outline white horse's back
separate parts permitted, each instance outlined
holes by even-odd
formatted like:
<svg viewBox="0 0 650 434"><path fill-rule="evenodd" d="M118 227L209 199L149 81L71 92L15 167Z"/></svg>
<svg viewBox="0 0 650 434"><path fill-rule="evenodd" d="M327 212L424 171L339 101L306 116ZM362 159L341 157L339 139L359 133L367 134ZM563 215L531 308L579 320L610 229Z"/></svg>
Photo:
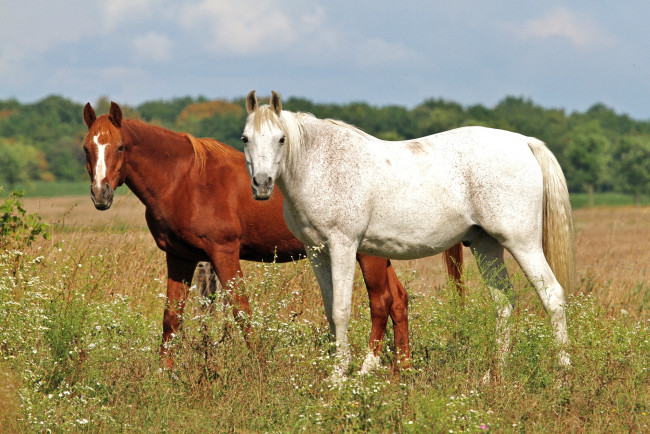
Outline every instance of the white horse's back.
<svg viewBox="0 0 650 434"><path fill-rule="evenodd" d="M481 227L502 241L522 230L529 235L531 218L540 215L543 189L541 169L528 145L529 138L515 133L479 127L467 127L414 140L399 142L364 140L365 155L357 149L364 163L363 170L357 170L351 165L347 173L371 181L364 184L372 211L360 248L361 252L376 254L390 252L391 257L402 259L426 256L438 253L459 241L475 226ZM536 224L541 238L541 219Z"/></svg>

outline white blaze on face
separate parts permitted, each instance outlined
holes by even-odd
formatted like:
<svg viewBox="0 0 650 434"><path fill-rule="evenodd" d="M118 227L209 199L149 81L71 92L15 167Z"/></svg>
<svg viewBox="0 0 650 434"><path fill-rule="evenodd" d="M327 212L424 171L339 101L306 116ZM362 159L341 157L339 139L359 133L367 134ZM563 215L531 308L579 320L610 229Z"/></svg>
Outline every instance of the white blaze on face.
<svg viewBox="0 0 650 434"><path fill-rule="evenodd" d="M98 148L98 156L94 172L95 175L94 180L96 186L99 187L101 186L101 182L106 176L105 150L108 144L100 144L98 139L101 133L94 136L93 139Z"/></svg>

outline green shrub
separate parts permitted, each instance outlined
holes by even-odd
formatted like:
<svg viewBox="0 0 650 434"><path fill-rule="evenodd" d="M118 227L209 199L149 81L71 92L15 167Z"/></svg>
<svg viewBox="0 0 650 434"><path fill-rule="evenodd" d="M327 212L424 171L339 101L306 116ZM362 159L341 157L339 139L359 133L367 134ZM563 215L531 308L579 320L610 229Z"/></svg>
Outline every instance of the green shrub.
<svg viewBox="0 0 650 434"><path fill-rule="evenodd" d="M11 249L21 249L32 244L36 240L39 235L47 239L49 236L49 225L41 222L41 217L34 213L28 214L23 207L20 199L23 195L23 191L13 191L9 197L0 206L0 249L4 250Z"/></svg>

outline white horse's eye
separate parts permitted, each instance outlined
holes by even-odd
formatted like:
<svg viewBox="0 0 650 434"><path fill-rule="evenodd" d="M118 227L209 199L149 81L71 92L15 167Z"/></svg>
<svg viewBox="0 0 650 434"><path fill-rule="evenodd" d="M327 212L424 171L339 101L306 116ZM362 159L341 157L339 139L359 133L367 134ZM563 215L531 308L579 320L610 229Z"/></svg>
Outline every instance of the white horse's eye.
<svg viewBox="0 0 650 434"><path fill-rule="evenodd" d="M244 144L248 143L248 137L244 135L241 138L241 139Z"/></svg>
<svg viewBox="0 0 650 434"><path fill-rule="evenodd" d="M281 144L284 144L285 142L285 136L283 136L279 139L279 143Z"/></svg>

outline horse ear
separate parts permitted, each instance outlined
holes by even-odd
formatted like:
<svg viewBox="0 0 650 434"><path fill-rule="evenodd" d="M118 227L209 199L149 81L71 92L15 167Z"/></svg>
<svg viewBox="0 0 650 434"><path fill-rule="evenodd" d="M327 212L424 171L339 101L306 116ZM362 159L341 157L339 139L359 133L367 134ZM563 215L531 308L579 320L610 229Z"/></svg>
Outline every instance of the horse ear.
<svg viewBox="0 0 650 434"><path fill-rule="evenodd" d="M113 125L119 128L121 127L122 116L122 112L119 106L119 105L114 102L111 102L111 105L109 113L109 119Z"/></svg>
<svg viewBox="0 0 650 434"><path fill-rule="evenodd" d="M89 129L96 119L96 115L94 110L89 102L85 105L84 110L83 117L86 124Z"/></svg>
<svg viewBox="0 0 650 434"><path fill-rule="evenodd" d="M274 91L272 91L271 104L271 106L275 113L279 116L280 116L282 109L282 103L279 95Z"/></svg>
<svg viewBox="0 0 650 434"><path fill-rule="evenodd" d="M247 95L246 102L246 107L248 114L250 114L254 112L257 108L258 107L258 103L257 99L255 95L255 90L253 90Z"/></svg>

